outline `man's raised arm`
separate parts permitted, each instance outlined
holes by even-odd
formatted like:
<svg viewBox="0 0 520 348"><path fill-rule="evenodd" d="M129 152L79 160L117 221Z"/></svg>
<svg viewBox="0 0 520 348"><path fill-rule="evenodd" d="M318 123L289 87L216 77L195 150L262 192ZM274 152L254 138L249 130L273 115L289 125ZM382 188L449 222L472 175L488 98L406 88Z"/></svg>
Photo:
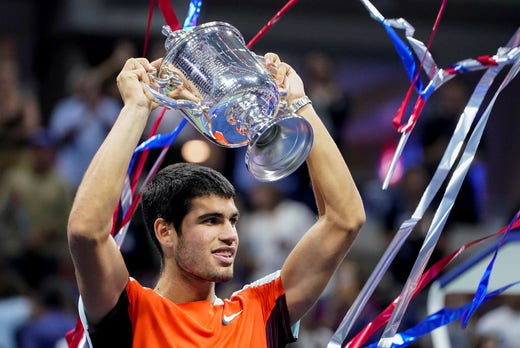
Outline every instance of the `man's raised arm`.
<svg viewBox="0 0 520 348"><path fill-rule="evenodd" d="M352 177L340 151L310 103L298 109L297 113L308 120L312 125L314 133L314 142L307 161L319 215L318 221L307 231L288 257L282 268L282 282L286 292L286 298L292 323L298 321L316 301L350 248L355 238L365 221L365 213L361 198ZM288 104L305 95L303 83L294 70L284 63L280 63L277 56L267 54L266 59L276 65L278 70L276 77L288 89Z"/></svg>
<svg viewBox="0 0 520 348"><path fill-rule="evenodd" d="M67 230L70 249L75 268L78 285L89 322L95 323L101 319L114 307L128 280L128 272L119 249L110 234L112 226L112 215L121 195L129 162L141 136L149 115L154 105L150 97L144 91L142 82L148 82L147 72L152 70L152 65L144 58L132 59L128 60L117 78L118 85L124 105L114 125L92 160L77 191L70 215Z"/></svg>

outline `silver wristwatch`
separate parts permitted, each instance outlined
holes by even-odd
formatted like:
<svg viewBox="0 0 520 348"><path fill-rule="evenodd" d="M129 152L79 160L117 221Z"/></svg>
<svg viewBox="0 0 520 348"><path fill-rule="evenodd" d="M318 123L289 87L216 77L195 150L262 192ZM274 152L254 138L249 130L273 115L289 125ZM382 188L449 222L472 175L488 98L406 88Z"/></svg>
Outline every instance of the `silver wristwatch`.
<svg viewBox="0 0 520 348"><path fill-rule="evenodd" d="M289 108L292 113L296 113L297 111L303 107L308 104L311 104L312 102L309 97L305 95L295 100L289 107Z"/></svg>

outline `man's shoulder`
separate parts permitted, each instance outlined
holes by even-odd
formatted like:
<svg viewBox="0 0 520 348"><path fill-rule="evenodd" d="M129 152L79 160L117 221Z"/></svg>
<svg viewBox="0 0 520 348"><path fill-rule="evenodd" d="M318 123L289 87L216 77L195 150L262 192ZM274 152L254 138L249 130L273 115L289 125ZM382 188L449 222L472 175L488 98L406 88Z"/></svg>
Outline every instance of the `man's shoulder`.
<svg viewBox="0 0 520 348"><path fill-rule="evenodd" d="M160 297L158 298L162 297L158 294L152 289L148 287L143 285L137 280L131 277L129 277L128 281L125 288L129 296L148 297Z"/></svg>
<svg viewBox="0 0 520 348"><path fill-rule="evenodd" d="M231 297L232 298L235 296L249 292L255 292L264 289L274 288L278 288L283 291L280 278L281 274L280 270L276 271L263 277L257 280L245 285L242 289L234 292Z"/></svg>

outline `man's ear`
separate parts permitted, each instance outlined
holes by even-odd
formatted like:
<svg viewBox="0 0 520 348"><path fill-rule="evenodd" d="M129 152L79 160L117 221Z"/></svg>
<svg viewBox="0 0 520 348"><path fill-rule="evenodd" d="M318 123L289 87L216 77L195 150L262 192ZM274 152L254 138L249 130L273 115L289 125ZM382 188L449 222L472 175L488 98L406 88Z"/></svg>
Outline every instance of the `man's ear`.
<svg viewBox="0 0 520 348"><path fill-rule="evenodd" d="M154 229L156 237L161 244L162 245L167 248L171 248L174 244L177 236L173 223L167 221L162 218L156 218L154 225Z"/></svg>

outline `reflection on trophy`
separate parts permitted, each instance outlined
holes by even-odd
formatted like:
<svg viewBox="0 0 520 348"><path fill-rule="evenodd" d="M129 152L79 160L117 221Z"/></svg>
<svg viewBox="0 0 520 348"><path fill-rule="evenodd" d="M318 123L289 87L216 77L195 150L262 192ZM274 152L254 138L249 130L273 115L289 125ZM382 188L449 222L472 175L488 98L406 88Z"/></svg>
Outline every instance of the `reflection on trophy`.
<svg viewBox="0 0 520 348"><path fill-rule="evenodd" d="M227 147L235 147L248 146L245 161L248 171L260 181L274 181L289 175L301 165L307 157L313 141L313 133L310 124L303 118L289 111L274 80L262 63L245 45L243 38L237 29L226 23L220 22L211 22L188 29L172 32L168 26L163 26L163 34L167 36L165 47L167 52L157 72L151 74L152 82L147 87L161 105L182 111L188 121L208 139L216 144ZM201 100L199 102L174 98L176 88L183 84L183 79L187 80L189 90Z"/></svg>

